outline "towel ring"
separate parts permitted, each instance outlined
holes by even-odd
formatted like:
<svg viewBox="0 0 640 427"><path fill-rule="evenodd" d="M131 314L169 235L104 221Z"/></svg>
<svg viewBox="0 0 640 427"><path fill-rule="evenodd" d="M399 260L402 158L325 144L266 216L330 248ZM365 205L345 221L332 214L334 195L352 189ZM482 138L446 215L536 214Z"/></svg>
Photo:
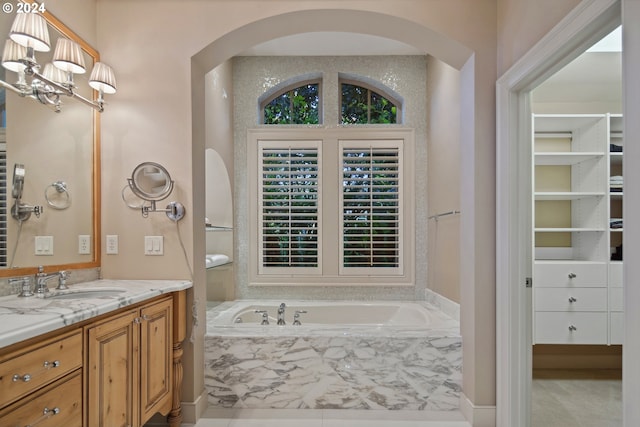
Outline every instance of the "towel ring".
<svg viewBox="0 0 640 427"><path fill-rule="evenodd" d="M71 204L71 197L67 187L67 184L63 181L57 181L50 184L47 188L46 186L44 194L48 205L55 209L59 210L63 210L69 208ZM49 188L53 188L56 192L51 192Z"/></svg>

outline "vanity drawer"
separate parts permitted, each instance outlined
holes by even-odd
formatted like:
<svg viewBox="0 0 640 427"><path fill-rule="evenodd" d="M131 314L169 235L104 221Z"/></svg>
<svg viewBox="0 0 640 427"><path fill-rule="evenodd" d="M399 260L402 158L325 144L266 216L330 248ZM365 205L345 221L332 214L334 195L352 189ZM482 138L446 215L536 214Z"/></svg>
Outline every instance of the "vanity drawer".
<svg viewBox="0 0 640 427"><path fill-rule="evenodd" d="M0 407L17 400L27 394L47 384L82 366L82 354L83 350L81 329L51 339L45 342L25 347L5 355L0 356Z"/></svg>
<svg viewBox="0 0 640 427"><path fill-rule="evenodd" d="M535 307L536 311L567 311L571 312L580 311L589 311L594 312L603 311L607 311L607 288L535 288Z"/></svg>
<svg viewBox="0 0 640 427"><path fill-rule="evenodd" d="M565 262L536 262L534 265L534 286L539 287L606 287L608 275L607 266L605 263L587 263Z"/></svg>
<svg viewBox="0 0 640 427"><path fill-rule="evenodd" d="M78 371L56 382L10 406L0 411L0 425L4 426L71 427L82 427L82 370Z"/></svg>
<svg viewBox="0 0 640 427"><path fill-rule="evenodd" d="M535 312L535 342L538 344L607 344L607 312L598 313L588 312Z"/></svg>

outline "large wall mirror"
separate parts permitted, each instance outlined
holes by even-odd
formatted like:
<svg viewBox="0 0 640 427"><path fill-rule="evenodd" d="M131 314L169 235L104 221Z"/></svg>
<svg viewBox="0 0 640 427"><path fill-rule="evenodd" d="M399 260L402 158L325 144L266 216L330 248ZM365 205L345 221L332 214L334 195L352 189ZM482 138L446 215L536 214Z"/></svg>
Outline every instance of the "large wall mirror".
<svg viewBox="0 0 640 427"><path fill-rule="evenodd" d="M99 267L100 252L99 213L99 113L75 99L63 97L60 111L29 97L23 97L11 90L1 87L0 95L0 277L30 274L41 264L49 270ZM48 12L43 12L48 25L52 49L48 52L36 52L37 62L43 66L51 60L57 38L62 37L74 40L81 46L87 68L87 74L76 74L74 78L78 93L91 101L97 97L87 83L92 65L99 60L98 52ZM20 202L27 207L42 207L42 212L31 212L27 219L20 220L13 217L11 211L16 199L13 182L17 164L24 174ZM0 13L0 34L3 38L0 44L2 50L16 14L17 13ZM0 80L10 84L17 82L18 74L0 67Z"/></svg>

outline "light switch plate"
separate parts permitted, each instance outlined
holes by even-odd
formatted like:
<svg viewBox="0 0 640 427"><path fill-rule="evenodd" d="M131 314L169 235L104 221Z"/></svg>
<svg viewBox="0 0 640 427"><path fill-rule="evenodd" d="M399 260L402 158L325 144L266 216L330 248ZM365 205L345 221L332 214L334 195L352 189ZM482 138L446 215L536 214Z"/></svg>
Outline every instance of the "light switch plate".
<svg viewBox="0 0 640 427"><path fill-rule="evenodd" d="M150 255L154 256L159 255L163 255L163 236L145 236L145 246L144 251L145 255Z"/></svg>
<svg viewBox="0 0 640 427"><path fill-rule="evenodd" d="M54 254L53 247L53 236L35 236L35 256L46 256Z"/></svg>

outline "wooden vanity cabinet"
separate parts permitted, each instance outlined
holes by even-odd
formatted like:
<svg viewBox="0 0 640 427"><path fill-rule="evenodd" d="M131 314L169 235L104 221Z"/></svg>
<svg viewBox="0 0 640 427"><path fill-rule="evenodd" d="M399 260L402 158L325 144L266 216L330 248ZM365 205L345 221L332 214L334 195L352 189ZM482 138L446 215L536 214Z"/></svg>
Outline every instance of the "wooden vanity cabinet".
<svg viewBox="0 0 640 427"><path fill-rule="evenodd" d="M173 298L170 296L118 314L86 327L87 335L86 369L87 373L87 425L98 427L118 426L127 427L136 427L144 425L156 412L167 415L172 408L173 364Z"/></svg>
<svg viewBox="0 0 640 427"><path fill-rule="evenodd" d="M170 427L179 427L181 423L182 345L186 332L186 292L181 290L100 316L0 349L0 427L142 427L155 413L166 414Z"/></svg>

